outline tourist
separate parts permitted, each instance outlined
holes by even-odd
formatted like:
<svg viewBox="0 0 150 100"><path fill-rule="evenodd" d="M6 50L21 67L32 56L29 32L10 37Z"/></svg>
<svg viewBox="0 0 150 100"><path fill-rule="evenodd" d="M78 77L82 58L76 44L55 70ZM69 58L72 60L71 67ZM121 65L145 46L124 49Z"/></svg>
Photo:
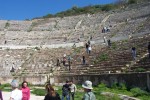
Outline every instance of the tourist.
<svg viewBox="0 0 150 100"><path fill-rule="evenodd" d="M91 45L91 41L89 39L88 41L88 45Z"/></svg>
<svg viewBox="0 0 150 100"><path fill-rule="evenodd" d="M62 100L64 100L65 96L66 98L66 100L70 100L70 94L69 96L70 90L69 85L69 81L66 81L66 84L63 85L62 90Z"/></svg>
<svg viewBox="0 0 150 100"><path fill-rule="evenodd" d="M130 35L128 35L129 39L131 39L133 37Z"/></svg>
<svg viewBox="0 0 150 100"><path fill-rule="evenodd" d="M82 64L85 65L86 61L85 60L85 56L83 56L82 59Z"/></svg>
<svg viewBox="0 0 150 100"><path fill-rule="evenodd" d="M87 82L86 80L84 84L82 84L82 86L84 89L85 94L84 95L82 100L96 100L96 98L93 92L92 91L93 87L92 89L92 82L87 80Z"/></svg>
<svg viewBox="0 0 150 100"><path fill-rule="evenodd" d="M104 33L106 33L107 29L106 27L102 28L104 29Z"/></svg>
<svg viewBox="0 0 150 100"><path fill-rule="evenodd" d="M110 32L110 27L107 27L106 31L109 32Z"/></svg>
<svg viewBox="0 0 150 100"><path fill-rule="evenodd" d="M3 100L2 91L0 89L0 100ZM1 82L0 84L1 86Z"/></svg>
<svg viewBox="0 0 150 100"><path fill-rule="evenodd" d="M132 47L132 56L135 61L136 58L136 48L134 47Z"/></svg>
<svg viewBox="0 0 150 100"><path fill-rule="evenodd" d="M111 45L111 40L109 39L107 40L108 46L109 48Z"/></svg>
<svg viewBox="0 0 150 100"><path fill-rule="evenodd" d="M56 66L60 66L60 62L58 57L57 60Z"/></svg>
<svg viewBox="0 0 150 100"><path fill-rule="evenodd" d="M82 41L80 39L80 35L77 40L78 42Z"/></svg>
<svg viewBox="0 0 150 100"><path fill-rule="evenodd" d="M45 96L44 100L61 100L59 94L56 92L55 91L53 87L49 84L48 83L45 87L45 88L47 92L46 96Z"/></svg>
<svg viewBox="0 0 150 100"><path fill-rule="evenodd" d="M85 44L86 50L87 54L89 51L88 50L89 44L87 43Z"/></svg>
<svg viewBox="0 0 150 100"><path fill-rule="evenodd" d="M73 48L76 48L76 43L74 43L73 46Z"/></svg>
<svg viewBox="0 0 150 100"><path fill-rule="evenodd" d="M69 86L70 90L70 94L72 99L70 100L74 100L74 96L76 92L77 88L75 84L74 85L73 81L70 81L70 88Z"/></svg>
<svg viewBox="0 0 150 100"><path fill-rule="evenodd" d="M91 41L93 38L92 34L89 38Z"/></svg>
<svg viewBox="0 0 150 100"><path fill-rule="evenodd" d="M68 58L68 62L69 72L71 68L71 56L69 54Z"/></svg>
<svg viewBox="0 0 150 100"><path fill-rule="evenodd" d="M149 41L148 47L149 59L150 57L150 43Z"/></svg>
<svg viewBox="0 0 150 100"><path fill-rule="evenodd" d="M10 100L22 100L22 91L18 89L19 85L17 81L18 80L13 80L11 83L12 88L11 97L10 95Z"/></svg>
<svg viewBox="0 0 150 100"><path fill-rule="evenodd" d="M106 33L107 29L108 28L104 27L103 26L102 33Z"/></svg>
<svg viewBox="0 0 150 100"><path fill-rule="evenodd" d="M105 36L103 37L104 43L106 43L106 39L107 40Z"/></svg>
<svg viewBox="0 0 150 100"><path fill-rule="evenodd" d="M66 66L66 57L63 57L63 65Z"/></svg>
<svg viewBox="0 0 150 100"><path fill-rule="evenodd" d="M30 100L30 88L28 86L28 82L24 81L22 84L22 89L21 87L23 97L22 100Z"/></svg>
<svg viewBox="0 0 150 100"><path fill-rule="evenodd" d="M91 45L89 45L88 49L88 53L90 56L91 53L91 49L92 51Z"/></svg>

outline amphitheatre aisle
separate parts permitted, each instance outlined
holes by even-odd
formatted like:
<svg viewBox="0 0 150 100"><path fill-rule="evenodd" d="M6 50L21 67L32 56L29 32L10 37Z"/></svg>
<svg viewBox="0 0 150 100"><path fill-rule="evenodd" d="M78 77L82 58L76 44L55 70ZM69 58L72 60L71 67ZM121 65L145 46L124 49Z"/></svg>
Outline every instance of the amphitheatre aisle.
<svg viewBox="0 0 150 100"><path fill-rule="evenodd" d="M56 60L57 58L61 59L64 54L72 54L77 63L81 63L80 60L82 54L86 54L84 48L81 49L82 52L78 53L77 51L75 54L72 47L75 42L76 47L83 47L84 45L89 39L92 35L91 43L93 47L93 54L90 56L86 55L90 65L91 61L104 51L107 51L112 61L115 61L115 63L105 61L102 66L102 64L98 64L94 66L92 70L86 70L93 67L87 66L87 69L82 69L86 71L90 71L92 72L87 74L95 74L96 70L100 74L98 71L101 71L101 66L104 68L105 66L109 67L102 72L110 72L112 66L114 67L112 73L115 73L119 70L115 68L123 67L127 64L132 60L130 53L129 47L134 46L135 43L139 43L138 45L146 44L150 40L145 36L150 34L150 27L149 29L150 21L150 2L141 4L136 5L120 10L112 11L104 13L90 14L86 14L75 16L60 18L37 19L30 21L12 21L0 20L0 56L1 54L0 61L0 66L2 67L0 70L0 76L3 76L9 83L11 78L16 76L23 79L30 77L34 84L44 84L50 72L52 72L54 67L56 66ZM112 42L116 42L117 45L121 47L121 48L116 49L116 52L107 48L102 48L107 46L104 43L104 35L107 39L111 39ZM110 28L110 31L105 33L101 31L105 26ZM60 68L60 71L57 68L58 72L66 73L67 75L69 72ZM139 56L143 55L147 51L142 51L141 49L137 49L140 50ZM141 43L138 42L139 37L145 37L146 41L142 41L145 39L140 39ZM126 51L124 52L125 58L120 58L122 51ZM80 67L81 65L74 64L74 68ZM125 48L120 44L125 41ZM129 35L133 37L133 41L129 39ZM15 71L10 73L14 67ZM119 58L122 59L119 64ZM116 59L113 58L115 55ZM80 68L77 70L81 70ZM4 76L8 76L7 78Z"/></svg>

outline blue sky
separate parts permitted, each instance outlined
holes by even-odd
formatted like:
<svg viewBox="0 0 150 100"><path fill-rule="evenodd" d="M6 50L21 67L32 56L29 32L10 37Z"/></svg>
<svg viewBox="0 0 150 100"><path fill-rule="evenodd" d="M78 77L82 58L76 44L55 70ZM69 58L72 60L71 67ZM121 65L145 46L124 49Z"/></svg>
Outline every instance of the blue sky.
<svg viewBox="0 0 150 100"><path fill-rule="evenodd" d="M72 6L83 7L88 5L103 4L111 3L117 0L0 0L0 19L5 20L20 20L31 19L36 17L40 17L49 14L54 14L58 12L67 10L68 9L74 7Z"/></svg>

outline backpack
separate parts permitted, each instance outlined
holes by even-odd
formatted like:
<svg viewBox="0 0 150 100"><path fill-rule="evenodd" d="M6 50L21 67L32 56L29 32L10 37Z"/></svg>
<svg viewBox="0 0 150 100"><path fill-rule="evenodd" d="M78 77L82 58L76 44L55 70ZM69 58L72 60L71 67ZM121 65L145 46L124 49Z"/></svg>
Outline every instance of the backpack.
<svg viewBox="0 0 150 100"><path fill-rule="evenodd" d="M68 95L69 93L69 91L67 87L63 86L62 91L64 96Z"/></svg>

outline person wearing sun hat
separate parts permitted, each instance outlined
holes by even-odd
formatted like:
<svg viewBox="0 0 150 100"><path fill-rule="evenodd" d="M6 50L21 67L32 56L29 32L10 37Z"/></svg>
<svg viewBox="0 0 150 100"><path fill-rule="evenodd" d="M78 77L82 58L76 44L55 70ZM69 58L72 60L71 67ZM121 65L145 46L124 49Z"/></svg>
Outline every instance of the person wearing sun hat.
<svg viewBox="0 0 150 100"><path fill-rule="evenodd" d="M88 80L86 81L82 84L82 86L84 89L85 94L84 95L82 100L96 100L96 98L93 92L92 91L93 87L92 86L92 82Z"/></svg>

